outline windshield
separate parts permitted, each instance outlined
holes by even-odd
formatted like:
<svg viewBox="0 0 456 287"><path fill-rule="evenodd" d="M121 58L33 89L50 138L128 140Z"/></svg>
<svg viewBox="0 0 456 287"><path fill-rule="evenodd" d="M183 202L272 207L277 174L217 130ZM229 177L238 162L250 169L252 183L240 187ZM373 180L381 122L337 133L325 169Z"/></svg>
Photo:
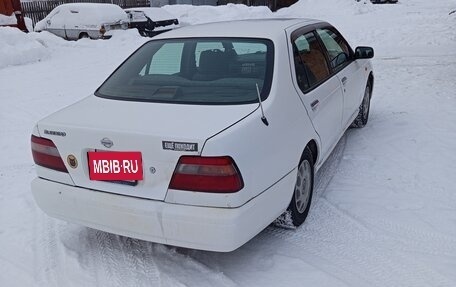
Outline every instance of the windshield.
<svg viewBox="0 0 456 287"><path fill-rule="evenodd" d="M140 48L115 71L94 94L100 97L122 100L174 103L199 104L238 104L258 102L257 84L263 101L267 97L271 84L273 64L273 45L270 40L237 38L193 38L189 39L171 39L150 41Z"/></svg>

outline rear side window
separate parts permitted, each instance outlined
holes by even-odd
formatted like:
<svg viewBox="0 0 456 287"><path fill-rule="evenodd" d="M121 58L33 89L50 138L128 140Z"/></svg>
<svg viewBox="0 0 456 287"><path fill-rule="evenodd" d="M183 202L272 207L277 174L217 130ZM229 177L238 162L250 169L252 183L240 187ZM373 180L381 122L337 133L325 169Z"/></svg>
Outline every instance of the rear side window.
<svg viewBox="0 0 456 287"><path fill-rule="evenodd" d="M314 33L311 32L306 34L301 35L294 39L293 44L294 62L297 80L298 84L302 91L305 91L310 89L326 79L330 75L329 70L325 56Z"/></svg>
<svg viewBox="0 0 456 287"><path fill-rule="evenodd" d="M115 71L95 93L99 97L122 100L198 104L235 104L258 102L257 85L263 100L267 97L271 85L273 65L273 41L262 39L228 38L193 38L189 39L171 39L150 41L140 48Z"/></svg>
<svg viewBox="0 0 456 287"><path fill-rule="evenodd" d="M328 29L317 29L317 32L323 43L327 51L330 62L331 68L336 69L342 66L349 61L350 57L350 49L348 43L341 37L333 31Z"/></svg>

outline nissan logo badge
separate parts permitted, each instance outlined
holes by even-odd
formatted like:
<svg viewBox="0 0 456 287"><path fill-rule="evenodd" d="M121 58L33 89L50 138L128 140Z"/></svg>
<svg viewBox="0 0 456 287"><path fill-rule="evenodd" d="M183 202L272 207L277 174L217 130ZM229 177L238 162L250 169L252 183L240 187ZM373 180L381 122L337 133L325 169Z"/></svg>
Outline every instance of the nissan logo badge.
<svg viewBox="0 0 456 287"><path fill-rule="evenodd" d="M108 138L104 138L101 140L101 144L107 148L111 148L113 145L113 141Z"/></svg>

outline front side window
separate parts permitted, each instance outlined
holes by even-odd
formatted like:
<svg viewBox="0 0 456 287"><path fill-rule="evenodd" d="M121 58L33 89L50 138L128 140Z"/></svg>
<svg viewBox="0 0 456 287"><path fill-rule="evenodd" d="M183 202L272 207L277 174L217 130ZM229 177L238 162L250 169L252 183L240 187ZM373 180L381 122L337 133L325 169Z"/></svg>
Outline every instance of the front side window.
<svg viewBox="0 0 456 287"><path fill-rule="evenodd" d="M296 75L298 84L301 90L305 91L315 86L327 78L330 74L326 59L318 41L313 32L311 32L297 37L293 42L294 60Z"/></svg>
<svg viewBox="0 0 456 287"><path fill-rule="evenodd" d="M349 61L350 57L350 49L348 43L341 37L333 31L328 29L317 29L317 32L323 43L327 51L330 62L331 68L336 69L342 66Z"/></svg>
<svg viewBox="0 0 456 287"><path fill-rule="evenodd" d="M273 64L273 45L270 40L258 39L228 38L193 38L189 39L177 39L157 40L148 42L137 51L116 70L94 94L106 98L124 100L174 103L205 104L233 104L252 103L258 101L257 84L260 91L262 99L266 98L271 85Z"/></svg>

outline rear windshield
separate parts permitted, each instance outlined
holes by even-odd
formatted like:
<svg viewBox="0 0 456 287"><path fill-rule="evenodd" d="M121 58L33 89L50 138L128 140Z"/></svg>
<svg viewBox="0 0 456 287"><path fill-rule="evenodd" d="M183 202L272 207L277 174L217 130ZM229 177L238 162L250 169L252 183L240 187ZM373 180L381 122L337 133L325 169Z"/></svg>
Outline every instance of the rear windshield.
<svg viewBox="0 0 456 287"><path fill-rule="evenodd" d="M193 38L189 39L176 39L154 40L147 43L139 49L129 58L111 75L94 94L100 97L123 100L174 103L197 104L235 104L252 103L258 101L257 86L263 101L267 96L270 89L273 66L273 45L270 40L260 39L230 38Z"/></svg>

